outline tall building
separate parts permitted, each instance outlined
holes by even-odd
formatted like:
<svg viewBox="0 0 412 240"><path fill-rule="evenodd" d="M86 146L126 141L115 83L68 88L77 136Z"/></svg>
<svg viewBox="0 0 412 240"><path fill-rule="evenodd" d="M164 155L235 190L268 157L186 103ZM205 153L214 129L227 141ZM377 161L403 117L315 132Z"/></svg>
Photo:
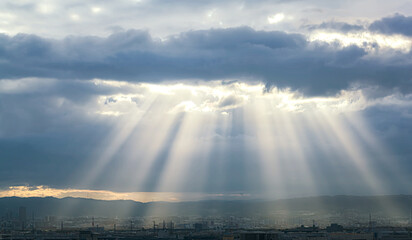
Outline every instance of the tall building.
<svg viewBox="0 0 412 240"><path fill-rule="evenodd" d="M22 231L23 230L25 229L27 217L26 212L26 207L19 207L19 222L21 226Z"/></svg>
<svg viewBox="0 0 412 240"><path fill-rule="evenodd" d="M412 224L412 207L410 210L409 223L410 224Z"/></svg>
<svg viewBox="0 0 412 240"><path fill-rule="evenodd" d="M22 222L26 222L27 217L26 214L26 207L19 207L19 221Z"/></svg>

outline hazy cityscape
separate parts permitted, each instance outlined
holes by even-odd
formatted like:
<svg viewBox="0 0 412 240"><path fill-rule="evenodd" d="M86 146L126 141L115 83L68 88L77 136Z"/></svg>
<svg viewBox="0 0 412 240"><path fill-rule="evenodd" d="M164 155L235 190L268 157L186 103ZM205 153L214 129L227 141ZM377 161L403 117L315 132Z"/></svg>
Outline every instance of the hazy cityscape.
<svg viewBox="0 0 412 240"><path fill-rule="evenodd" d="M47 204L43 198L30 198L26 199L14 198L1 199L2 203L7 208L1 210L2 215L0 223L1 239L371 239L412 239L412 208L409 212L405 209L412 204L412 196L357 197L345 196L320 197L274 201L268 202L254 201L213 201L170 203L147 203L137 211L128 202L127 211L123 211L122 201L116 202L85 199L47 199ZM390 201L399 207L386 211L376 202ZM57 215L57 210L61 208L58 204L72 207L74 211L68 211L65 216ZM320 209L312 203L321 201L330 207ZM113 216L113 211L104 211L110 206L123 216ZM156 214L148 215L150 208L163 210ZM87 204L87 210L80 212L75 209L86 207L78 204ZM14 207L24 202L31 207L24 206ZM285 202L297 201L285 207ZM366 203L371 207L360 206ZM91 211L94 206L100 207ZM82 215L86 213L91 215ZM171 213L175 215L166 215Z"/></svg>

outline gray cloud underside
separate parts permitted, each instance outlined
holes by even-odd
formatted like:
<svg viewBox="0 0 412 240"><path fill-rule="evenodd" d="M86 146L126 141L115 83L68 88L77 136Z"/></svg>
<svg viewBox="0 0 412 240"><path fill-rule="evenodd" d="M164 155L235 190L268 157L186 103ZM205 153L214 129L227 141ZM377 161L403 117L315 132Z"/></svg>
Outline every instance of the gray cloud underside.
<svg viewBox="0 0 412 240"><path fill-rule="evenodd" d="M0 35L0 78L47 77L62 79L86 79L97 78L149 82L192 78L209 80L231 78L261 80L271 85L298 89L308 94L330 94L349 87L353 83L370 84L389 89L397 88L405 92L411 92L411 79L412 69L410 59L411 53L392 52L389 56L369 56L364 49L356 46L338 48L333 44L307 41L304 35L287 33L278 31L256 31L247 27L217 29L185 32L171 37L164 41L152 38L146 31L131 30L113 34L106 38L96 37L67 37L62 40L48 39L33 35L19 34L12 37L5 35ZM374 47L379 51L379 46Z"/></svg>
<svg viewBox="0 0 412 240"><path fill-rule="evenodd" d="M401 14L397 13L395 15L377 20L365 26L361 24L352 24L344 22L334 21L324 21L319 24L311 24L303 25L302 27L311 31L321 29L338 31L344 33L365 31L367 29L370 31L388 35L398 34L408 36L412 36L412 16L405 16Z"/></svg>
<svg viewBox="0 0 412 240"><path fill-rule="evenodd" d="M328 22L323 22L320 24L312 24L304 26L303 27L309 30L325 29L329 29L345 33L351 32L355 32L365 30L365 29L362 25L352 24L347 23L343 22L330 21Z"/></svg>
<svg viewBox="0 0 412 240"><path fill-rule="evenodd" d="M387 17L383 18L380 20L375 21L369 26L369 30L391 35L392 34L401 34L407 36L412 36L412 16L406 16L399 14L395 14L395 15L391 17Z"/></svg>

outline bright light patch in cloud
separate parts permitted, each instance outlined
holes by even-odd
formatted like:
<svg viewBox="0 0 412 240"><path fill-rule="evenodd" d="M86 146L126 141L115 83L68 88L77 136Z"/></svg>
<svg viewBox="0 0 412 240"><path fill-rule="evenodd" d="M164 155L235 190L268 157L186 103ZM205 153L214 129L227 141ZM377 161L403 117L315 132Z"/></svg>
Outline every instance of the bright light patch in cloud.
<svg viewBox="0 0 412 240"><path fill-rule="evenodd" d="M392 36L370 33L371 32L348 33L347 34L334 32L322 32L318 31L310 34L309 41L321 41L329 43L333 43L336 42L340 43L342 47L346 47L351 45L355 45L361 48L363 48L369 51L373 51L376 46L378 46L383 49L396 49L402 51L406 53L410 51L412 46L412 40L406 37L398 35Z"/></svg>
<svg viewBox="0 0 412 240"><path fill-rule="evenodd" d="M55 6L54 6L49 2L45 3L41 3L37 5L36 10L41 13L44 14L49 14L54 12L55 10Z"/></svg>
<svg viewBox="0 0 412 240"><path fill-rule="evenodd" d="M213 18L216 14L216 9L214 9L209 11L208 11L207 15L209 18Z"/></svg>
<svg viewBox="0 0 412 240"><path fill-rule="evenodd" d="M285 19L285 15L282 13L278 13L274 15L268 17L267 19L270 24L275 24L280 22L284 20Z"/></svg>
<svg viewBox="0 0 412 240"><path fill-rule="evenodd" d="M77 14L71 14L70 16L71 20L75 21L79 21L80 20L80 16Z"/></svg>
<svg viewBox="0 0 412 240"><path fill-rule="evenodd" d="M96 14L101 12L103 10L99 7L92 7L91 9L92 13Z"/></svg>
<svg viewBox="0 0 412 240"><path fill-rule="evenodd" d="M123 113L116 111L97 111L94 113L108 116L112 116L116 117L122 115Z"/></svg>
<svg viewBox="0 0 412 240"><path fill-rule="evenodd" d="M94 79L87 81L75 81L81 85L90 85L97 90L104 89L116 92L115 94L98 95L94 102L89 102L85 104L90 108L87 112L93 112L100 115L119 116L139 110L140 103L146 99L156 96L165 100L166 102L161 109L163 113L194 112L226 112L231 109L241 108L247 105L252 105L261 100L269 101L275 109L291 112L326 110L338 113L357 111L376 105L398 105L405 106L409 104L410 95L404 95L394 94L372 99L366 98L363 89L343 90L334 96L322 97L307 97L298 92L287 89L279 89L274 87L267 91L265 85L258 82L252 83L238 82L226 83L229 81L198 82L194 84L187 80L182 83L152 84L146 83L133 83L121 81ZM7 94L12 94L36 92L43 92L53 89L58 83L56 79L36 78L23 78L18 80L0 79L0 93Z"/></svg>
<svg viewBox="0 0 412 240"><path fill-rule="evenodd" d="M305 97L301 93L287 89L283 89L273 88L269 91L265 91L265 85L260 83L247 83L237 82L229 84L224 84L220 81L210 82L205 82L201 84L192 85L189 83L184 84L180 83L174 84L148 84L146 83L138 84L123 82L99 80L95 79L93 82L99 85L105 85L121 89L128 89L129 93L124 94L120 93L112 96L101 96L98 114L116 112L114 109L122 109L125 111L130 111L130 106L135 105L137 101L147 98L150 95L157 95L168 100L169 107L165 109L165 112L175 113L180 112L224 112L227 110L243 107L248 104L254 104L261 99L271 102L275 109L279 109L284 111L297 112L322 110L326 110L338 113L345 112L358 111L377 104L382 104L389 101L383 99L367 99L361 89L353 90L343 90L335 96L325 97ZM403 105L407 104L408 97L403 100L398 98L401 96L390 95L398 101L390 101L393 104L398 104ZM126 105L131 105L128 107L123 107ZM111 102L109 105L108 98Z"/></svg>

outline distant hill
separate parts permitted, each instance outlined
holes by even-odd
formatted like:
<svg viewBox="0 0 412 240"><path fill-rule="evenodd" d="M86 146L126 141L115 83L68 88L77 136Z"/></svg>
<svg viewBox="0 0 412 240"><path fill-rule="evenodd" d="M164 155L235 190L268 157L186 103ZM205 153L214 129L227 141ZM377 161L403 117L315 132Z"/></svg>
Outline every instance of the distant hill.
<svg viewBox="0 0 412 240"><path fill-rule="evenodd" d="M309 212L316 214L324 214L340 212L355 211L362 213L375 213L408 217L412 204L412 195L390 195L388 196L327 196L299 198L269 201L259 201L245 200L233 201L217 200L173 203L171 202L154 202L146 203L124 200L109 201L77 198L65 198L61 199L49 197L43 198L26 198L10 197L0 198L0 216L5 216L6 212L11 211L17 214L19 206L23 206L27 208L27 215L30 216L34 212L37 217L50 215L55 216L66 216L71 217L82 216L123 217L152 215L161 216L187 216L191 215L210 216L269 216L275 214Z"/></svg>

